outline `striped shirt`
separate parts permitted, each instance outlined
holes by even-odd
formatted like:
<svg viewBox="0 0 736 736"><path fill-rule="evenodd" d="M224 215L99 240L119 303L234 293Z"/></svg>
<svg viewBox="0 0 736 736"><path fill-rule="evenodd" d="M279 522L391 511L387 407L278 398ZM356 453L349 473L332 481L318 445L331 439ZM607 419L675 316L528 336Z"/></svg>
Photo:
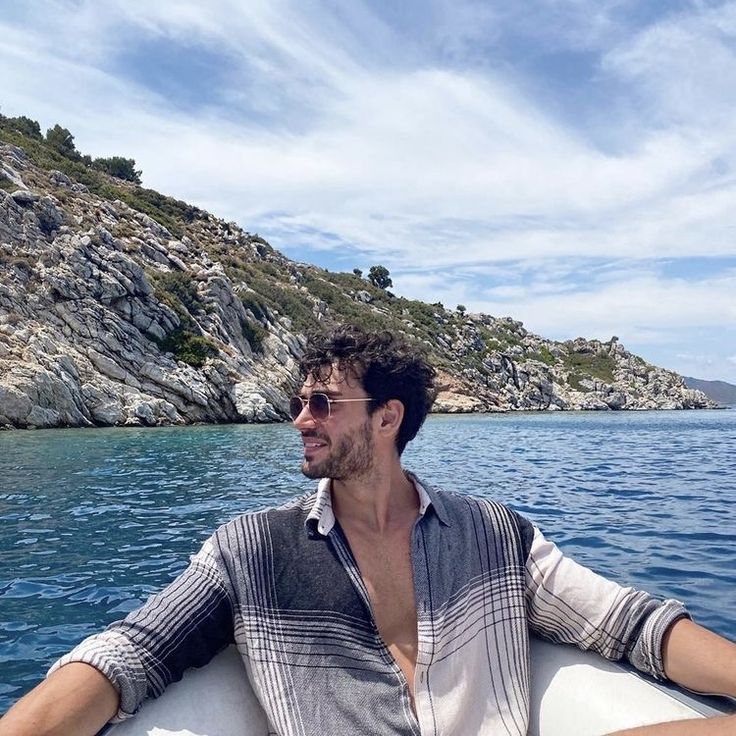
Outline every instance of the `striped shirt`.
<svg viewBox="0 0 736 736"><path fill-rule="evenodd" d="M619 586L568 559L528 521L506 507L489 500L435 490L411 476L417 488L421 507L410 538L417 618L418 650L414 682L415 710L405 676L380 636L372 614L368 593L345 536L332 512L330 482L323 479L316 490L281 507L245 514L221 527L192 558L189 567L169 586L105 632L89 637L51 668L77 660L94 666L106 675L120 692L119 720L134 713L145 698L158 696L189 667L203 665L230 643L236 644L274 734L335 736L353 733L381 735L527 734L529 706L529 632L596 651L610 659L628 658L635 667L663 679L662 639L671 622L687 614L679 601L660 601L643 592Z"/></svg>

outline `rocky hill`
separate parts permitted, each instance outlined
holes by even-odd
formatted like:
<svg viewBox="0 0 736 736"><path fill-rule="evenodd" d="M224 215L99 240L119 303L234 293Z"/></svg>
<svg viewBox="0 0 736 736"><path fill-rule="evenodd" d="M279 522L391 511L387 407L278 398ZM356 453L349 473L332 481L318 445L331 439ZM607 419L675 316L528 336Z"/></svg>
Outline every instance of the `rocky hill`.
<svg viewBox="0 0 736 736"><path fill-rule="evenodd" d="M455 310L398 297L352 273L336 273L286 259L263 239L201 210L100 171L67 156L0 116L0 425L20 428L107 425L154 425L201 422L268 422L286 419L287 398L298 384L296 368L306 332L337 320L402 331L425 347L442 373L436 411L467 412L519 410L701 408L714 406L702 393L687 388L679 375L651 365L626 350L616 339L556 342L531 334L516 320Z"/></svg>

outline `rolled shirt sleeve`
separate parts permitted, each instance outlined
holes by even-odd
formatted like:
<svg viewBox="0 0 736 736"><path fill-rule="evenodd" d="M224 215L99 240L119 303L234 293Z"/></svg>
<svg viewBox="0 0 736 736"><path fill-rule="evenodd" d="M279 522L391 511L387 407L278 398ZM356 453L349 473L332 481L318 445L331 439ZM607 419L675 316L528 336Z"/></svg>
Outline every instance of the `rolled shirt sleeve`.
<svg viewBox="0 0 736 736"><path fill-rule="evenodd" d="M555 642L576 644L579 648L593 650L610 660L628 659L634 667L659 679L665 679L662 651L664 637L670 625L680 618L689 616L682 603L673 599L660 600L643 591L618 585L569 559L535 527L534 535L526 563L527 599L530 627L542 636Z"/></svg>
<svg viewBox="0 0 736 736"><path fill-rule="evenodd" d="M120 695L119 711L115 720L122 720L134 714L146 698L159 696L170 683L179 680L187 668L202 666L233 641L233 618L232 603L220 571L214 545L209 540L191 560L184 572L162 591L150 597L142 607L130 613L124 620L115 622L104 631L89 637L53 664L48 674L69 663L80 662L93 666L108 678Z"/></svg>

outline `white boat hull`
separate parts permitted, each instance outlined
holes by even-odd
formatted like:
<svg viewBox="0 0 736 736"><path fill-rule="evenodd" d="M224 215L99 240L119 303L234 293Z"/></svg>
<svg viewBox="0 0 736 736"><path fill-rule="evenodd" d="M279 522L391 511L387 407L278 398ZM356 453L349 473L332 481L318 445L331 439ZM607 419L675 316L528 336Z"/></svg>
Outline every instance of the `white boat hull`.
<svg viewBox="0 0 736 736"><path fill-rule="evenodd" d="M666 721L715 715L726 710L698 701L676 691L664 689L623 665L606 661L594 654L572 648L532 639L532 680L529 736L598 736L620 729ZM266 736L269 732L267 719L248 682L244 667L235 647L230 647L204 668L187 672L181 682L171 685L161 698L145 703L137 717L109 729L108 736Z"/></svg>

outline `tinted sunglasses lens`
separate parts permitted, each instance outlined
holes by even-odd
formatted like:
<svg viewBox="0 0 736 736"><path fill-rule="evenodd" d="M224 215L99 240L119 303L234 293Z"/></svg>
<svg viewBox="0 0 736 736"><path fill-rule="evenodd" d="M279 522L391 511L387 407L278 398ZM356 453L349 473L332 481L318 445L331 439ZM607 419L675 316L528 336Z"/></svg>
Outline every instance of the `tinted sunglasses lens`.
<svg viewBox="0 0 736 736"><path fill-rule="evenodd" d="M329 416L329 401L327 396L323 394L313 394L307 401L308 407L313 419L320 421L326 420ZM302 412L304 403L300 396L295 396L290 399L289 412L292 420L296 420Z"/></svg>
<svg viewBox="0 0 736 736"><path fill-rule="evenodd" d="M326 420L329 417L330 411L329 401L327 396L323 394L313 394L309 399L309 410L315 420L322 421Z"/></svg>
<svg viewBox="0 0 736 736"><path fill-rule="evenodd" d="M295 396L290 399L289 412L292 420L296 420L302 411L303 407L302 401L300 397Z"/></svg>

